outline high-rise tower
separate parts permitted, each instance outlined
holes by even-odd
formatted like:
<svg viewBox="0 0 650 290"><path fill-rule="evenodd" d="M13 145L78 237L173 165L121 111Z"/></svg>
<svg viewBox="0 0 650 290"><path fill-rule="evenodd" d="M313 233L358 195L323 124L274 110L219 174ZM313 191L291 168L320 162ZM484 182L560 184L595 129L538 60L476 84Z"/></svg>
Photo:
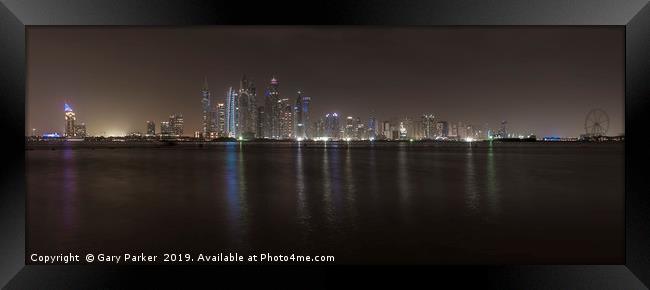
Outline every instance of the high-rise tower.
<svg viewBox="0 0 650 290"><path fill-rule="evenodd" d="M421 118L421 124L420 122L421 130L420 128L421 134L420 138L427 139L435 139L436 133L436 129L435 116L432 114L424 114Z"/></svg>
<svg viewBox="0 0 650 290"><path fill-rule="evenodd" d="M298 91L298 93L294 110L294 126L295 138L299 138L304 139L311 138L310 123L310 106L311 98L303 95L301 91Z"/></svg>
<svg viewBox="0 0 650 290"><path fill-rule="evenodd" d="M367 132L368 130L368 139L373 140L374 140L377 138L378 128L377 120L374 116L374 114L372 114L369 118Z"/></svg>
<svg viewBox="0 0 650 290"><path fill-rule="evenodd" d="M155 122L153 121L147 121L146 124L147 124L146 131L146 136L155 136Z"/></svg>
<svg viewBox="0 0 650 290"><path fill-rule="evenodd" d="M265 106L258 106L257 109L257 117L256 119L257 123L257 127L256 136L259 137L264 137L265 135L265 123L266 119L265 112Z"/></svg>
<svg viewBox="0 0 650 290"><path fill-rule="evenodd" d="M343 138L350 139L354 139L356 130L355 122L355 118L352 116L348 116L345 121L344 134Z"/></svg>
<svg viewBox="0 0 650 290"><path fill-rule="evenodd" d="M208 87L207 78L206 76L201 92L202 98L201 102L202 106L202 133L204 137L207 137L211 131L212 115L211 93Z"/></svg>
<svg viewBox="0 0 650 290"><path fill-rule="evenodd" d="M226 107L225 103L218 103L216 107L217 117L217 135L220 137L225 137L227 136L226 131Z"/></svg>
<svg viewBox="0 0 650 290"><path fill-rule="evenodd" d="M324 125L325 137L335 140L341 139L340 121L338 113L329 113L325 115Z"/></svg>
<svg viewBox="0 0 650 290"><path fill-rule="evenodd" d="M76 117L74 112L69 104L65 103L64 105L65 121L65 125L64 136L67 137L74 137L75 135L75 125Z"/></svg>
<svg viewBox="0 0 650 290"><path fill-rule="evenodd" d="M184 119L182 114L171 114L169 118L169 126L170 126L173 133L173 135L178 136L178 137L183 136L184 130Z"/></svg>
<svg viewBox="0 0 650 290"><path fill-rule="evenodd" d="M280 119L282 110L280 102L279 86L279 82L275 76L271 80L268 88L265 95L265 100L264 104L265 108L265 127L264 129L265 133L265 137L270 138L280 138Z"/></svg>
<svg viewBox="0 0 650 290"><path fill-rule="evenodd" d="M250 138L254 138L257 130L256 119L257 114L256 95L256 90L253 82L247 79L245 74L240 81L239 98L238 97L239 118L239 137Z"/></svg>
<svg viewBox="0 0 650 290"><path fill-rule="evenodd" d="M278 120L279 130L277 138L281 139L285 139L294 138L294 123L293 119L294 111L290 101L288 98L283 98L278 101L278 109L280 113Z"/></svg>
<svg viewBox="0 0 650 290"><path fill-rule="evenodd" d="M238 105L238 95L236 91L231 87L227 90L226 98L225 111L225 132L228 137L236 138L238 134L238 118L239 120L238 113L239 112Z"/></svg>
<svg viewBox="0 0 650 290"><path fill-rule="evenodd" d="M436 137L439 137L444 138L448 137L449 131L448 122L444 121L439 121L437 122L436 123Z"/></svg>

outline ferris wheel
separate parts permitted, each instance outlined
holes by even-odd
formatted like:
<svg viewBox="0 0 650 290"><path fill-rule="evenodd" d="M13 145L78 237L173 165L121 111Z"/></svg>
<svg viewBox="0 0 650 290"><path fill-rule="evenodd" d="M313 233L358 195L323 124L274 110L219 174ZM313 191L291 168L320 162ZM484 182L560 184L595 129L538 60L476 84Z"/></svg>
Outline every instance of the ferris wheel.
<svg viewBox="0 0 650 290"><path fill-rule="evenodd" d="M587 136L605 136L609 128L609 117L606 112L601 109L592 109L587 115L585 121L585 131Z"/></svg>

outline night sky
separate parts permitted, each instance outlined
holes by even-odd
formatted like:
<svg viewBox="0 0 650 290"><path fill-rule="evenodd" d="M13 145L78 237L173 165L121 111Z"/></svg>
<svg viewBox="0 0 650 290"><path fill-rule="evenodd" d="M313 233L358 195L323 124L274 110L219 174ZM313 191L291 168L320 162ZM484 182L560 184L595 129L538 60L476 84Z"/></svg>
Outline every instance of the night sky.
<svg viewBox="0 0 650 290"><path fill-rule="evenodd" d="M207 26L201 27L102 28L98 27L28 27L27 136L34 127L40 135L45 132L62 132L64 124L63 103L67 100L75 110L78 122L85 122L90 135L120 135L134 131L145 132L145 121L154 120L157 127L173 113L182 113L185 118L185 135L191 135L201 127L201 86L206 75L213 94L223 99L228 86L238 87L243 73L253 80L258 90L258 105L263 104L263 93L273 75L280 80L280 93L294 101L297 89L312 97L312 120L327 112L358 116L366 122L372 111L379 121L396 120L405 116L418 119L423 113L433 113L437 119L498 128L501 120L508 120L508 131L525 134L575 136L584 133L584 120L590 109L601 108L609 114L610 126L607 136L624 133L624 29L612 27L430 27L307 27Z"/></svg>

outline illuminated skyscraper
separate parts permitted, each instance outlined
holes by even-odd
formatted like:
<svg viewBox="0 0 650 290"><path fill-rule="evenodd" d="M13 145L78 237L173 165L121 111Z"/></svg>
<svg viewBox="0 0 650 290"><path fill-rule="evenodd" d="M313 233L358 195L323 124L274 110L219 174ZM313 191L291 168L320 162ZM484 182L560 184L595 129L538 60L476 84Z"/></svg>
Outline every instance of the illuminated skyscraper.
<svg viewBox="0 0 650 290"><path fill-rule="evenodd" d="M210 117L210 121L208 133L207 137L202 131L201 135L205 137L211 138L215 138L219 136L219 110L218 105L214 105L214 102L211 106Z"/></svg>
<svg viewBox="0 0 650 290"><path fill-rule="evenodd" d="M168 137L173 135L174 133L172 126L171 127L170 122L166 121L161 121L160 126L160 133L161 137Z"/></svg>
<svg viewBox="0 0 650 290"><path fill-rule="evenodd" d="M216 107L217 117L217 133L218 137L225 137L227 136L226 131L226 107L224 103L218 103Z"/></svg>
<svg viewBox="0 0 650 290"><path fill-rule="evenodd" d="M304 139L311 138L312 134L310 128L310 106L311 98L303 95L301 91L298 91L298 95L296 99L296 102L294 110L294 117L295 125L294 123L295 138L300 138Z"/></svg>
<svg viewBox="0 0 650 290"><path fill-rule="evenodd" d="M407 134L406 139L419 139L418 131L417 129L418 125L410 118L405 116L402 120L403 125L406 130Z"/></svg>
<svg viewBox="0 0 650 290"><path fill-rule="evenodd" d="M264 132L265 137L270 138L279 138L280 134L280 118L282 110L280 101L279 86L279 82L275 76L271 80L268 88L265 94L265 99L264 103L265 107L265 119L264 121L265 125Z"/></svg>
<svg viewBox="0 0 650 290"><path fill-rule="evenodd" d="M466 135L465 138L471 138L475 140L481 139L482 138L481 133L482 133L480 129L470 124L469 124L464 127L466 129L464 130Z"/></svg>
<svg viewBox="0 0 650 290"><path fill-rule="evenodd" d="M345 123L344 132L344 138L347 139L354 139L355 135L355 127L356 129L355 122L355 118L351 116L348 116L346 119Z"/></svg>
<svg viewBox="0 0 650 290"><path fill-rule="evenodd" d="M446 121L440 121L436 123L436 129L437 137L445 138L448 137L449 133L449 129L448 124Z"/></svg>
<svg viewBox="0 0 650 290"><path fill-rule="evenodd" d="M367 135L368 135L367 129L365 124L363 123L359 117L357 117L355 121L355 137L353 137L357 140L363 140L368 139Z"/></svg>
<svg viewBox="0 0 650 290"><path fill-rule="evenodd" d="M457 139L459 137L458 134L458 124L452 122L450 126L450 130L448 134L448 138L449 137L453 139Z"/></svg>
<svg viewBox="0 0 650 290"><path fill-rule="evenodd" d="M377 138L378 128L377 119L373 116L371 115L368 122L368 126L367 131L368 139L373 140L374 140Z"/></svg>
<svg viewBox="0 0 650 290"><path fill-rule="evenodd" d="M64 137L74 137L75 135L75 125L76 117L74 112L69 104L66 103L64 104L65 122Z"/></svg>
<svg viewBox="0 0 650 290"><path fill-rule="evenodd" d="M155 136L155 125L154 121L147 121L146 136Z"/></svg>
<svg viewBox="0 0 650 290"><path fill-rule="evenodd" d="M238 112L239 120L239 137L247 138L254 138L257 130L257 126L256 119L257 115L256 94L256 90L254 85L245 75L241 78L238 101L239 114Z"/></svg>
<svg viewBox="0 0 650 290"><path fill-rule="evenodd" d="M408 138L408 133L407 126L404 121L401 121L399 125L399 139L402 140L407 140Z"/></svg>
<svg viewBox="0 0 650 290"><path fill-rule="evenodd" d="M256 116L257 127L256 136L260 137L260 138L265 136L265 123L266 125L265 107L263 106L258 106L257 109L257 118Z"/></svg>
<svg viewBox="0 0 650 290"><path fill-rule="evenodd" d="M392 139L392 136L391 125L389 121L386 121L382 122L382 130L381 128L382 135L384 139Z"/></svg>
<svg viewBox="0 0 650 290"><path fill-rule="evenodd" d="M183 136L184 119L182 114L171 114L169 118L169 125L170 125L172 129L173 135L179 136Z"/></svg>
<svg viewBox="0 0 650 290"><path fill-rule="evenodd" d="M289 99L285 98L279 100L278 107L280 109L279 124L279 139L286 139L293 138L294 129L293 122L293 107Z"/></svg>
<svg viewBox="0 0 650 290"><path fill-rule="evenodd" d="M496 138L507 138L508 136L506 125L507 125L507 120L506 122L505 120L501 122L501 126L497 133Z"/></svg>
<svg viewBox="0 0 650 290"><path fill-rule="evenodd" d="M424 114L421 118L421 124L420 122L421 130L421 138L424 139L435 139L436 126L435 122L435 118L433 114Z"/></svg>
<svg viewBox="0 0 650 290"><path fill-rule="evenodd" d="M325 136L323 137L327 137L336 140L341 139L340 119L338 113L328 113L325 117L325 125L324 123L325 131Z"/></svg>
<svg viewBox="0 0 650 290"><path fill-rule="evenodd" d="M237 137L238 133L238 118L239 120L238 113L238 96L236 91L231 87L230 87L226 95L226 113L225 132L227 136L233 138Z"/></svg>
<svg viewBox="0 0 650 290"><path fill-rule="evenodd" d="M213 120L213 116L212 112L213 110L211 102L211 93L208 87L207 78L206 76L201 92L202 98L201 102L202 106L202 133L204 137L209 136L209 134L213 129L211 125Z"/></svg>

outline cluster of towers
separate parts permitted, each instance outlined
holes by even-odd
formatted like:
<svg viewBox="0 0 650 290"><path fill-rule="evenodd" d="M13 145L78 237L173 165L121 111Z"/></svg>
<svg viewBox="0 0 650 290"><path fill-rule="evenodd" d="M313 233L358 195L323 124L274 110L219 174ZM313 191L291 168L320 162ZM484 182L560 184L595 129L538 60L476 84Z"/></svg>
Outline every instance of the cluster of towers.
<svg viewBox="0 0 650 290"><path fill-rule="evenodd" d="M212 94L206 78L201 89L202 127L193 137L208 139L227 137L248 140L257 138L306 140L308 139L321 140L455 140L505 138L511 136L506 129L506 121L502 122L498 131L486 130L461 122L450 122L439 120L432 114L424 114L418 119L405 118L379 122L372 114L366 123L358 117L349 116L343 117L335 112L325 114L323 117L311 121L311 98L298 90L293 100L280 94L279 80L273 76L264 92L263 101L258 102L257 90L253 82L244 75L240 80L239 88L229 87L224 99L219 100ZM182 114L171 114L168 121L160 122L160 133L156 135L156 124L152 121L147 121L145 137L184 137L184 119ZM64 138L86 138L86 127L84 123L77 124L75 113L69 104L65 103L65 123Z"/></svg>
<svg viewBox="0 0 650 290"><path fill-rule="evenodd" d="M484 138L483 130L471 125L462 122L452 123L436 119L433 114L423 114L419 120L407 117L388 121L379 122L373 115L364 123L361 118L352 116L340 117L338 113L328 113L322 118L318 120L314 123L314 128L316 139L331 140L448 140L464 140L469 139L476 140Z"/></svg>
<svg viewBox="0 0 650 290"><path fill-rule="evenodd" d="M184 119L182 114L179 113L175 114L170 114L168 121L160 121L160 137L178 137L183 136L184 130ZM146 136L156 136L155 122L151 121L147 121Z"/></svg>
<svg viewBox="0 0 650 290"><path fill-rule="evenodd" d="M462 121L456 122L450 122L443 120L439 120L432 114L424 114L420 116L419 120L406 117L402 119L394 121L386 121L382 122L379 132L380 139L397 140L465 140L469 139L476 140L486 138L484 130L473 125L464 123Z"/></svg>
<svg viewBox="0 0 650 290"><path fill-rule="evenodd" d="M228 88L225 97L225 102L216 102L205 79L202 92L203 124L202 129L194 136L209 139L221 137L244 139L264 138L271 139L294 139L298 140L315 139L340 140L373 140L378 139L391 140L456 139L463 140L468 138L481 139L483 131L471 125L463 124L462 122L452 123L437 120L433 114L423 114L418 121L408 118L379 123L373 115L366 122L357 117L350 116L342 117L335 111L315 120L310 119L311 98L298 91L293 100L281 94L278 78L273 77L264 92L263 101L258 105L257 90L253 82L244 75L241 79L238 89L233 87Z"/></svg>
<svg viewBox="0 0 650 290"><path fill-rule="evenodd" d="M202 91L202 117L203 123L200 137L207 138L228 137L242 139L266 138L271 139L306 139L311 137L311 132L309 124L310 106L311 98L303 95L302 91L298 91L294 102L280 94L279 81L273 76L264 94L264 99L261 105L258 105L256 86L244 75L241 80L238 89L231 87L226 91L225 102L219 102L214 99L205 79Z"/></svg>

